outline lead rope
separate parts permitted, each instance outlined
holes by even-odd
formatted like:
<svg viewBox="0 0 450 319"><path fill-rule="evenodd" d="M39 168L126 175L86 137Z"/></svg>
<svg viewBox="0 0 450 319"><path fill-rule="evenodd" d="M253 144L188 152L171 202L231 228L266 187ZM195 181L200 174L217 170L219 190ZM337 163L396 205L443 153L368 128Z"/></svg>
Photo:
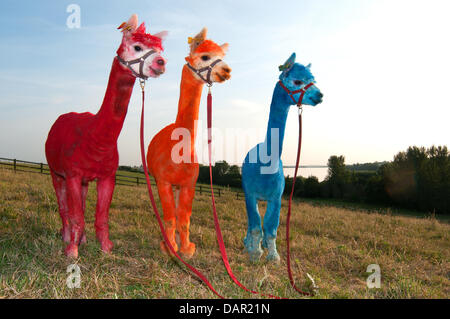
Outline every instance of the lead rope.
<svg viewBox="0 0 450 319"><path fill-rule="evenodd" d="M302 136L302 114L303 110L301 106L299 108L299 134L297 154L295 170L293 180L293 182L289 199L287 219L286 222L286 233L287 255L287 266L288 274L291 286L299 293L305 296L311 296L312 294L301 290L296 286L293 278L291 266L290 247L290 227L291 209L292 201L295 185L299 164L300 159ZM303 95L300 97L303 98Z"/></svg>
<svg viewBox="0 0 450 319"><path fill-rule="evenodd" d="M165 242L167 246L173 255L185 265L194 273L198 276L200 280L204 282L214 294L218 296L219 298L224 299L213 287L204 275L194 267L186 262L176 253L167 236L159 213L154 199L147 167L145 158L144 145L144 115L145 93L145 80L139 79L140 84L142 91L142 108L141 113L140 134L140 138L141 156L143 168L146 179L149 194L153 210L157 219L159 226Z"/></svg>
<svg viewBox="0 0 450 319"><path fill-rule="evenodd" d="M212 85L208 84L207 109L207 116L208 138L208 147L209 163L210 183L212 203L212 207L214 219L215 228L220 251L222 256L223 261L228 274L235 284L239 286L242 289L253 294L257 294L259 295L276 299L284 299L274 295L266 294L251 290L246 287L241 283L238 280L233 273L230 265L228 259L219 222L215 204L214 192L212 180L212 126L212 103L211 86Z"/></svg>

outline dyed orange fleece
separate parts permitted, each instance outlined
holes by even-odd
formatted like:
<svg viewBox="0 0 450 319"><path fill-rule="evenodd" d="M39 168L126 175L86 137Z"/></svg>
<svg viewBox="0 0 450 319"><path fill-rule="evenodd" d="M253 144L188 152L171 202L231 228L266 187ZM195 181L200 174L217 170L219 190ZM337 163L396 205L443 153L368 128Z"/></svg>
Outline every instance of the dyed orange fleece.
<svg viewBox="0 0 450 319"><path fill-rule="evenodd" d="M188 257L192 257L195 252L195 244L189 241L190 218L192 210L192 203L195 193L195 188L199 170L195 149L195 141L201 96L204 82L199 78L185 65L182 71L177 117L175 122L162 129L152 140L148 148L147 159L149 173L155 178L162 207L166 234L174 249L178 252L178 246L175 240L175 230L179 233L181 246L179 252ZM223 47L228 45L220 46L210 40L206 40L206 28L190 42L191 53L185 60L192 65L197 65L205 54L224 57ZM231 70L224 64L216 68L215 73L222 73L220 82L230 77L229 73ZM182 137L175 133L174 138L180 138L173 141L172 133L177 129L181 129ZM171 156L173 151L182 157L181 163ZM189 141L183 140L188 130L190 138L190 149L185 145L189 145ZM168 250L163 240L160 245L163 252ZM190 152L184 155L183 152ZM182 148L178 147L183 144Z"/></svg>
<svg viewBox="0 0 450 319"><path fill-rule="evenodd" d="M180 96L176 121L163 129L153 138L148 148L147 159L150 174L156 179L157 183L158 191L162 206L166 233L174 249L177 250L177 245L175 241L175 230L176 228L180 236L181 247L180 252L188 256L192 256L195 251L195 244L190 242L189 237L189 229L192 206L199 169L194 146L203 82L197 80L185 64L182 73L182 77L180 89ZM179 140L172 140L172 131L177 128L184 128L188 130L191 138L190 157L190 163L183 162L179 163L173 162L171 156L172 150L175 144L179 143ZM178 198L175 201L172 186L174 185L176 194ZM167 251L165 244L161 241L161 249Z"/></svg>

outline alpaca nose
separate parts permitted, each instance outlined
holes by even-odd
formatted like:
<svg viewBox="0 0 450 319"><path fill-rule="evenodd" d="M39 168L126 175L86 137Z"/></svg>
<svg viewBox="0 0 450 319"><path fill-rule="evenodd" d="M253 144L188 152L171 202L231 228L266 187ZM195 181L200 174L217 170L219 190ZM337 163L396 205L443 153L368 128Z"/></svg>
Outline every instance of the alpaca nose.
<svg viewBox="0 0 450 319"><path fill-rule="evenodd" d="M324 96L320 91L315 98L314 97L313 102L317 103L318 104L323 102L323 96Z"/></svg>
<svg viewBox="0 0 450 319"><path fill-rule="evenodd" d="M231 71L232 70L228 67L223 67L222 70L227 73L230 73Z"/></svg>
<svg viewBox="0 0 450 319"><path fill-rule="evenodd" d="M165 64L165 63L164 59L160 58L155 62L160 66L164 66Z"/></svg>

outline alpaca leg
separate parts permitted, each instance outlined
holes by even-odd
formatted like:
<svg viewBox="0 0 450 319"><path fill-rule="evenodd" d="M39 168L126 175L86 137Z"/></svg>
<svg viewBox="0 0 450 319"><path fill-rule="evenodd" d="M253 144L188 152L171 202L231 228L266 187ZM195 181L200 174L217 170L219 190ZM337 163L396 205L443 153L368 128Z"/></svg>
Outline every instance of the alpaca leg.
<svg viewBox="0 0 450 319"><path fill-rule="evenodd" d="M82 205L83 215L85 215L86 201L87 194L88 190L88 183L82 183ZM87 242L86 237L86 235L85 230L82 235L80 243L83 244Z"/></svg>
<svg viewBox="0 0 450 319"><path fill-rule="evenodd" d="M250 195L246 193L245 202L246 200L246 206L248 221L248 225L247 234L244 240L245 247L249 254L250 260L253 262L257 262L260 258L263 252L261 248L262 233L261 224L261 218L258 210L258 206L257 201L255 196Z"/></svg>
<svg viewBox="0 0 450 319"><path fill-rule="evenodd" d="M276 246L277 228L278 230L281 205L281 198L269 201L268 204L266 213L264 217L264 232L263 247L268 249L268 254L266 258L269 261L278 262L280 261L280 257L277 251Z"/></svg>
<svg viewBox="0 0 450 319"><path fill-rule="evenodd" d="M178 251L178 246L175 239L176 220L175 213L175 205L172 187L171 183L157 181L158 192L162 207L163 211L163 217L165 229L166 234L170 243L175 251ZM169 249L166 245L164 239L160 244L161 250L166 253L169 253Z"/></svg>
<svg viewBox="0 0 450 319"><path fill-rule="evenodd" d="M178 187L176 187L174 191L174 193L175 199L174 197L175 205L175 209L177 209L179 202L180 188Z"/></svg>
<svg viewBox="0 0 450 319"><path fill-rule="evenodd" d="M57 175L52 171L50 171L54 188L55 190L59 211L62 223L62 227L60 233L64 242L69 243L70 241L70 228L68 214L68 206L67 201L66 184L65 179Z"/></svg>
<svg viewBox="0 0 450 319"><path fill-rule="evenodd" d="M108 253L112 251L113 245L109 238L109 225L108 221L109 217L109 210L115 186L114 175L111 176L97 181L97 198L96 215L95 226L96 232L96 236L101 245L102 252Z"/></svg>
<svg viewBox="0 0 450 319"><path fill-rule="evenodd" d="M190 219L192 211L192 202L195 195L195 187L183 187L180 189L179 196L178 205L176 210L177 220L177 229L180 236L180 240L181 244L180 252L184 255L189 258L193 256L195 252L195 244L190 241L189 237Z"/></svg>
<svg viewBox="0 0 450 319"><path fill-rule="evenodd" d="M68 214L70 229L70 244L66 247L65 252L68 257L78 258L78 246L80 243L84 229L84 216L82 208L82 195L81 178L78 177L66 178L67 192Z"/></svg>

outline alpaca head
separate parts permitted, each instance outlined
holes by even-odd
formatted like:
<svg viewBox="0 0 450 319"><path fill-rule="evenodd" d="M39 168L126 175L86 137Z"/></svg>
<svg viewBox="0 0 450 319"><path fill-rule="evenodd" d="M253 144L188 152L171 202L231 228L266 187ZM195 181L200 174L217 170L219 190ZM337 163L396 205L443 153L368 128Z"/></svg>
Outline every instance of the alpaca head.
<svg viewBox="0 0 450 319"><path fill-rule="evenodd" d="M160 54L163 50L162 41L167 34L167 32L165 31L152 35L146 32L145 24L143 22L138 28L138 18L136 14L133 14L128 21L121 24L118 28L122 30L123 34L122 42L117 52L118 56L124 61L132 61L143 57L152 50L156 52L146 58L141 71L139 63L130 64L129 67L134 71L134 75L141 74L145 77L156 77L165 72L165 67L166 61Z"/></svg>
<svg viewBox="0 0 450 319"><path fill-rule="evenodd" d="M315 79L311 72L311 63L307 66L297 63L295 63L296 55L294 52L289 59L281 66L279 67L282 72L279 78L286 88L292 92L299 90L306 87L309 83L315 83ZM307 89L302 102L306 105L316 106L322 102L323 95L316 85L314 85ZM297 102L299 100L301 92L296 94L294 94L294 98ZM296 104L293 101L286 92L286 96L292 104Z"/></svg>
<svg viewBox="0 0 450 319"><path fill-rule="evenodd" d="M228 48L228 43L219 45L210 40L206 39L207 29L203 28L200 33L193 38L189 38L188 41L190 45L190 52L189 56L185 58L189 65L193 68L202 72L199 74L191 69L195 77L198 81L205 82L205 79L208 79L208 66L211 66L211 71L209 79L212 82L218 82L220 83L230 79L231 68L222 60L224 57Z"/></svg>

